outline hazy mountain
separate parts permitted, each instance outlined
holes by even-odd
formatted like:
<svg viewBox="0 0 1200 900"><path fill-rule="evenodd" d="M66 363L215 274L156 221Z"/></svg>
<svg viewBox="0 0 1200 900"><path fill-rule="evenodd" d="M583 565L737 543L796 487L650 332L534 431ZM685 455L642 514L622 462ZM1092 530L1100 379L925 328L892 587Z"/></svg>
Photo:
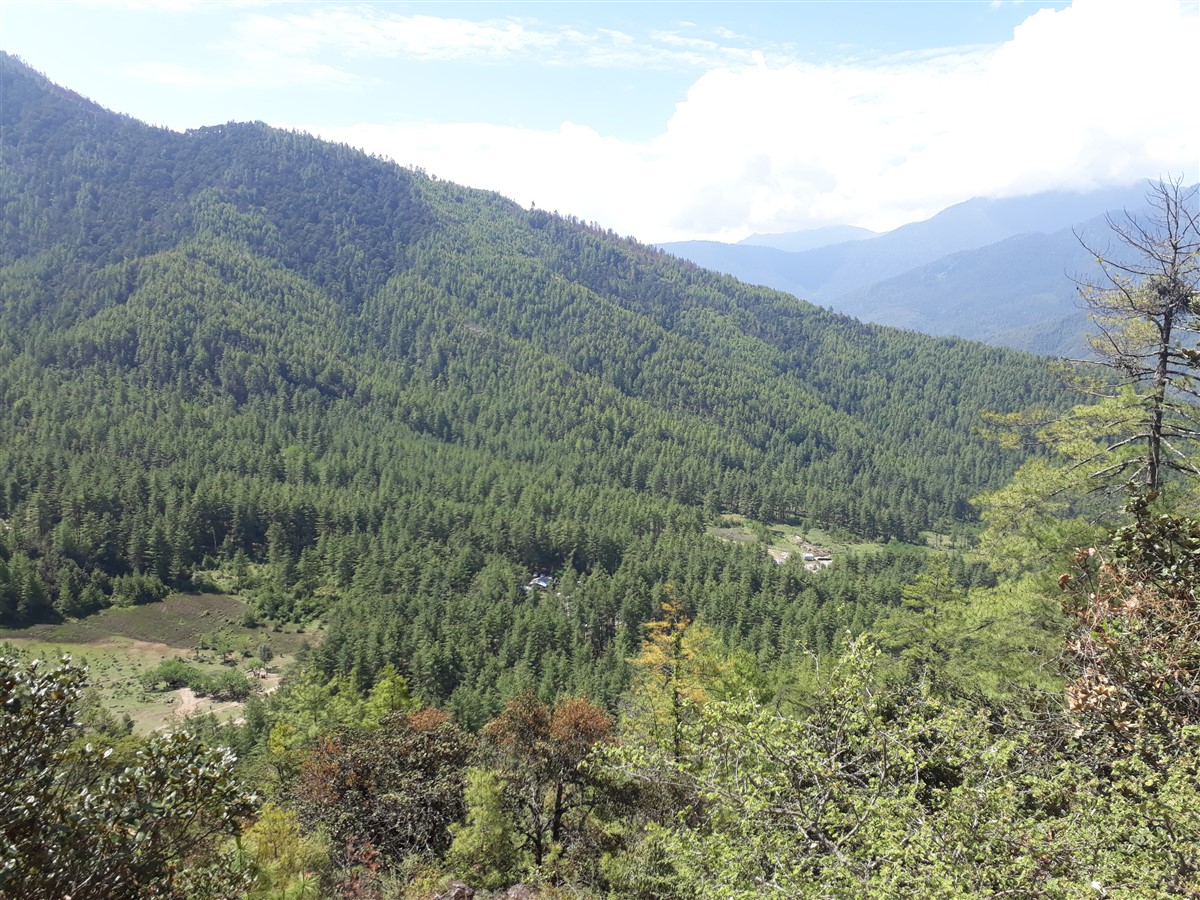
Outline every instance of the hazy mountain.
<svg viewBox="0 0 1200 900"><path fill-rule="evenodd" d="M1081 335L1070 331L1082 318L1072 316L1074 287L1067 276L1088 265L1070 228L1084 221L1091 232L1103 232L1094 219L1107 211L1140 208L1144 203L1144 184L1127 188L1081 193L1056 192L999 200L977 199L953 206L928 220L903 226L877 237L792 253L750 246L692 242L662 245L670 252L750 282L771 286L870 321L914 328L934 334L950 334L1043 352L1050 347L1078 347ZM1017 315L1022 325L1014 331L1003 327L1003 319ZM1053 332L1043 335L1033 323L1042 323ZM970 260L973 251L983 252L979 260Z"/></svg>
<svg viewBox="0 0 1200 900"><path fill-rule="evenodd" d="M1022 234L978 249L951 254L933 262L835 298L831 304L839 310L873 322L917 330L928 334L965 336L1002 346L1010 346L1047 354L1076 356L1083 353L1087 316L1079 301L1075 278L1094 271L1094 260L1077 239L1076 233L1094 236L1102 247L1106 225L1103 216L1051 234Z"/></svg>
<svg viewBox="0 0 1200 900"><path fill-rule="evenodd" d="M1051 191L1023 197L996 199L976 198L950 207L927 220L902 226L876 239L876 243L893 253L902 248L911 248L914 266L951 253L982 247L1013 236L1029 233L1051 233L1093 218L1110 210L1143 206L1145 201L1145 183L1138 183L1127 187L1081 192Z"/></svg>
<svg viewBox="0 0 1200 900"><path fill-rule="evenodd" d="M877 237L878 233L857 226L838 225L808 230L774 234L754 234L740 241L738 245L768 247L789 252L800 252L834 244Z"/></svg>
<svg viewBox="0 0 1200 900"><path fill-rule="evenodd" d="M784 291L805 300L814 293L808 287L791 280L795 277L814 277L803 271L803 265L813 253L793 253L770 247L726 243L713 241L685 241L659 245L664 251L713 271L729 275L749 284L763 285Z"/></svg>

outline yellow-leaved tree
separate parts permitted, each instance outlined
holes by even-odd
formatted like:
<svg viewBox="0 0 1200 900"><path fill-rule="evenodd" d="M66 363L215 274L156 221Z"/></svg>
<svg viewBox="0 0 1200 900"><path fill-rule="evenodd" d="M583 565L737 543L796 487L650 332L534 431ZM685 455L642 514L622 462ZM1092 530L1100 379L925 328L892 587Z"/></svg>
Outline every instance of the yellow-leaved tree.
<svg viewBox="0 0 1200 900"><path fill-rule="evenodd" d="M713 631L702 623L693 622L687 613L684 601L667 585L660 618L647 624L641 652L629 661L633 669L632 682L624 712L623 730L628 740L667 752L676 760L681 754L682 726L697 709L710 699L741 699L752 693L762 694L761 674L753 658L744 652L727 647Z"/></svg>

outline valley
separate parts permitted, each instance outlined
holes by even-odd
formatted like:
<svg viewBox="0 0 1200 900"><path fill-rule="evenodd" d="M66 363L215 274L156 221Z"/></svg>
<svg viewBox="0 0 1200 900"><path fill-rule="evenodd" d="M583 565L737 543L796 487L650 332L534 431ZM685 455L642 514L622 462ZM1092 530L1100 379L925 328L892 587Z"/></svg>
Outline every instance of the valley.
<svg viewBox="0 0 1200 900"><path fill-rule="evenodd" d="M1168 181L1156 188L1180 253L1149 257L1157 268L1094 298L1110 308L1108 368L1064 365L1028 352L872 324L701 267L603 228L260 121L169 131L108 110L1 54L0 149L0 896L415 900L489 898L971 897L1200 897L1196 630L1195 351L1169 341L1196 330L1196 190ZM936 270L890 290L860 254L881 235L809 249L871 298L947 320ZM1056 343L1014 306L994 316Z"/></svg>

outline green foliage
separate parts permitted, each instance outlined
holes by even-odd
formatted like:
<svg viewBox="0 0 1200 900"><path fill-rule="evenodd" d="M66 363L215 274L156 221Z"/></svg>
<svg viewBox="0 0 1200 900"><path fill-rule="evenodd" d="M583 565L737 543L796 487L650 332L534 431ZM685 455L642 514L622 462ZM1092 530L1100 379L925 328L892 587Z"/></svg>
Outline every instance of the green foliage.
<svg viewBox="0 0 1200 900"><path fill-rule="evenodd" d="M1076 547L1096 542L1106 527L1116 527L1122 505L1120 501L1126 482L1121 473L1138 459L1138 448L1123 438L1136 429L1141 405L1131 388L1091 405L1075 407L1066 415L1008 417L1006 427L1032 431L1032 440L1050 454L1024 463L1008 485L974 499L987 527L980 544L1001 570L1011 574L1056 567ZM1016 440L1016 435L1009 431L1008 438Z"/></svg>
<svg viewBox="0 0 1200 900"><path fill-rule="evenodd" d="M911 893L926 897L1016 896L1082 898L1109 891L1135 897L1196 896L1197 798L1194 749L1155 765L1146 754L1131 754L1103 765L1079 744L1064 745L1063 722L1027 723L938 697L927 684L880 686L872 650L858 645L840 661L802 716L783 715L753 701L706 703L688 723L676 759L653 748L628 746L609 752L609 764L627 777L653 784L674 784L682 803L646 828L646 838L608 862L606 869L635 895L651 895L655 877L670 886L667 895L706 897L818 896L882 898Z"/></svg>
<svg viewBox="0 0 1200 900"><path fill-rule="evenodd" d="M218 700L243 701L251 694L251 685L244 672L234 669L225 669L218 672L204 671L177 658L167 660L142 674L141 681L145 690L173 690L183 687L190 687L198 696L210 696Z"/></svg>
<svg viewBox="0 0 1200 900"><path fill-rule="evenodd" d="M517 846L517 833L510 811L504 801L506 783L497 772L482 768L468 769L465 789L466 819L465 824L452 826L453 841L446 857L446 865L455 876L484 889L494 890L516 882L527 861Z"/></svg>
<svg viewBox="0 0 1200 900"><path fill-rule="evenodd" d="M244 833L241 839L255 873L255 887L249 897L265 900L305 900L322 896L322 886L330 877L330 850L327 841L319 834L305 834L295 814L268 802L263 806L253 826Z"/></svg>
<svg viewBox="0 0 1200 900"><path fill-rule="evenodd" d="M944 665L953 650L954 637L946 630L962 624L967 601L966 592L954 579L945 560L934 557L912 583L902 588L900 608L877 623L884 649L897 651L901 660L911 669L917 671Z"/></svg>
<svg viewBox="0 0 1200 900"><path fill-rule="evenodd" d="M234 757L227 750L205 748L184 731L158 735L144 743L133 766L116 768L108 763L108 754L72 742L84 675L67 660L52 668L37 662L25 665L8 658L0 660L0 825L2 832L0 895L18 897L139 898L153 893L179 897L172 887L183 865L197 876L214 857L215 841L239 832L241 820L251 813L255 800L233 776ZM220 872L212 869L209 880L216 883L224 879Z"/></svg>
<svg viewBox="0 0 1200 900"><path fill-rule="evenodd" d="M130 574L116 577L112 585L112 604L118 606L140 605L161 600L170 592L157 575Z"/></svg>
<svg viewBox="0 0 1200 900"><path fill-rule="evenodd" d="M294 779L312 748L321 736L362 725L364 721L363 699L353 681L346 677L324 678L309 670L303 670L287 682L279 692L271 697L269 720L263 723L267 737L262 760L274 770L279 780L285 784Z"/></svg>
<svg viewBox="0 0 1200 900"><path fill-rule="evenodd" d="M994 587L968 590L956 579L944 557L932 557L914 581L902 589L900 605L880 617L870 630L876 643L896 660L890 675L909 680L931 677L962 695L980 693L993 699L1019 701L1030 689L1055 690L1062 686L1052 665L1063 642L1067 626L1057 606L1046 598L1034 579L1012 579Z"/></svg>
<svg viewBox="0 0 1200 900"><path fill-rule="evenodd" d="M1012 753L1012 747L993 741L981 723L922 694L913 698L875 693L860 650L842 663L806 718L779 716L751 701L706 704L687 726L680 757L615 757L638 777L672 781L686 786L693 826L674 829L670 839L682 880L698 896L824 895L887 896L924 881L926 897L942 895L936 886L947 879L942 869L954 863L950 843L924 873L912 867L940 842L921 826L949 806L975 764L989 768Z"/></svg>
<svg viewBox="0 0 1200 900"><path fill-rule="evenodd" d="M415 712L421 704L409 694L407 679L397 673L393 666L388 665L380 672L376 682L365 699L363 706L363 723L368 726L378 727L389 715Z"/></svg>
<svg viewBox="0 0 1200 900"><path fill-rule="evenodd" d="M636 900L687 900L696 896L696 885L681 877L676 836L672 831L653 822L636 824L636 834L630 836L619 851L607 854L602 861L602 871L611 889L609 895Z"/></svg>
<svg viewBox="0 0 1200 900"><path fill-rule="evenodd" d="M161 687L166 690L172 690L192 685L193 682L199 682L202 677L200 670L180 659L175 658L167 660L142 675L142 683L144 688L151 690Z"/></svg>
<svg viewBox="0 0 1200 900"><path fill-rule="evenodd" d="M748 655L738 650L727 648L706 625L692 622L685 612L685 603L667 585L667 599L661 604L661 618L647 623L641 652L629 661L633 670L630 688L623 704L625 732L637 735L639 740L677 753L686 717L711 697L725 699L745 697L756 691L762 697L762 681Z"/></svg>

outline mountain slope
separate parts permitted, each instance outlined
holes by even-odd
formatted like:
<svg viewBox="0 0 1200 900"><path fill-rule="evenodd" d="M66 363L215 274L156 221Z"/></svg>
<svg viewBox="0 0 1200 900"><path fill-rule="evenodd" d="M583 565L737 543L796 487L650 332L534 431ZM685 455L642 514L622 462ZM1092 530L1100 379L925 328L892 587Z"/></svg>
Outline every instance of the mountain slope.
<svg viewBox="0 0 1200 900"><path fill-rule="evenodd" d="M171 133L106 112L6 57L1 59L4 197L0 297L0 516L8 526L0 553L0 622L21 622L147 600L210 565L259 566L258 606L270 615L327 617L322 666L368 679L390 660L431 699L456 701L473 721L496 699L503 660L524 660L549 693L570 688L608 697L618 688L630 633L654 614L663 582L712 598L711 621L778 648L818 620L782 627L780 616L816 589L798 572L781 582L767 557L719 547L702 533L704 519L722 511L837 525L869 536L915 538L926 528L957 529L972 518L969 496L1006 478L1019 461L976 439L979 411L1065 402L1057 382L1030 356L864 325L769 290L750 287L569 219L523 209L499 196L442 182L336 145L250 123ZM516 589L531 569L555 571L577 583L571 605L539 604ZM840 615L862 617L852 602L804 639L832 641ZM710 584L741 584L736 603ZM473 638L485 620L494 644Z"/></svg>

